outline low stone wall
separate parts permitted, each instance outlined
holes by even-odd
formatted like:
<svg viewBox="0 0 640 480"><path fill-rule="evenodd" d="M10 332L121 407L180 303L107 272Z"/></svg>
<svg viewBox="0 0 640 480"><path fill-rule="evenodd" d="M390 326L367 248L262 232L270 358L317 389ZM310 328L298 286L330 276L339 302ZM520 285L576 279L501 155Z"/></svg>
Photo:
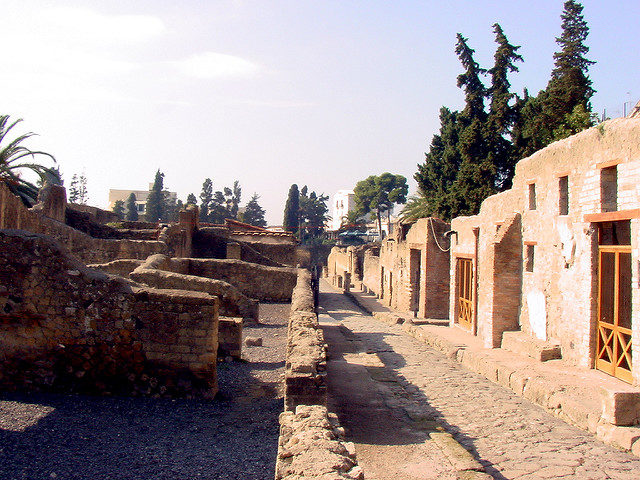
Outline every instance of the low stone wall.
<svg viewBox="0 0 640 480"><path fill-rule="evenodd" d="M13 230L0 230L0 389L25 389L106 394L185 395L213 396L217 390L216 361L218 338L218 299L205 293L152 289L87 268L48 236Z"/></svg>
<svg viewBox="0 0 640 480"><path fill-rule="evenodd" d="M223 357L230 356L236 359L240 359L242 351L242 342L243 322L243 318L232 318L219 316L218 343L218 357Z"/></svg>
<svg viewBox="0 0 640 480"><path fill-rule="evenodd" d="M327 388L326 383L326 348L322 331L318 323L318 319L315 312L310 271L299 269L297 283L293 293L290 318L288 328L287 348L285 368L285 410L292 411L299 405L326 405Z"/></svg>
<svg viewBox="0 0 640 480"><path fill-rule="evenodd" d="M156 253L168 253L168 248L165 243L157 241L122 239L101 239L92 237L63 223L64 219L64 208L61 221L45 216L49 211L45 206L37 205L32 209L26 208L19 198L13 195L4 184L0 181L0 229L20 229L52 236L66 247L66 249L85 263L105 263L119 258L136 259L145 259L150 255Z"/></svg>
<svg viewBox="0 0 640 480"><path fill-rule="evenodd" d="M172 259L164 255L152 255L144 262L129 274L129 277L136 281L156 288L185 290L205 292L211 295L218 296L220 300L219 307L221 315L231 317L239 316L245 319L257 322L259 318L259 305L257 301L246 296L235 286L223 281L190 274L191 259Z"/></svg>
<svg viewBox="0 0 640 480"><path fill-rule="evenodd" d="M189 259L189 274L212 279L224 281L236 287L247 297L268 302L287 302L291 300L293 290L296 284L296 268L272 267L236 260L208 259Z"/></svg>
<svg viewBox="0 0 640 480"><path fill-rule="evenodd" d="M124 277L128 277L129 274L139 266L143 264L145 260L127 259L118 259L113 261L102 264L92 264L86 265L90 268L98 269L106 273L117 275Z"/></svg>
<svg viewBox="0 0 640 480"><path fill-rule="evenodd" d="M288 333L285 372L285 411L280 416L280 433L275 480L332 479L364 479L363 471L357 464L354 445L344 441L344 430L339 426L337 416L328 412L326 406L327 395L326 376L326 346L315 310L310 271L299 269L296 287L293 292Z"/></svg>
<svg viewBox="0 0 640 480"><path fill-rule="evenodd" d="M295 412L283 412L280 417L280 434L275 479L279 480L328 479L335 480L340 479L363 480L364 476L362 469L357 465L354 443L344 441L344 430L339 425L335 414L328 413L325 406L298 406Z"/></svg>

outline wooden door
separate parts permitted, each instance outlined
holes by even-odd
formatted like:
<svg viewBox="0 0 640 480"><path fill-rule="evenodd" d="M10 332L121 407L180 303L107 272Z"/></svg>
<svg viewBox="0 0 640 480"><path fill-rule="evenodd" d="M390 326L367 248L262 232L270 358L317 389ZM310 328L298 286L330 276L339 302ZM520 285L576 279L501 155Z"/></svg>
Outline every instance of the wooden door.
<svg viewBox="0 0 640 480"><path fill-rule="evenodd" d="M473 330L474 309L473 292L473 260L465 258L458 258L457 262L458 280L458 316L457 320L458 324L469 331Z"/></svg>
<svg viewBox="0 0 640 480"><path fill-rule="evenodd" d="M627 245L599 245L598 292L598 317L596 363L596 368L629 383L632 383L631 316L631 247Z"/></svg>

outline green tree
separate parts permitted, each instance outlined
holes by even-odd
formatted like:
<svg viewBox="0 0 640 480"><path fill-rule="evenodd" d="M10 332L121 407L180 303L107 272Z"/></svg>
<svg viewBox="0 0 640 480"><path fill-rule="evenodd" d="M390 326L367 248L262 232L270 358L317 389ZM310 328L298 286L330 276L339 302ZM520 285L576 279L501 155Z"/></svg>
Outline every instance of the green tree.
<svg viewBox="0 0 640 480"><path fill-rule="evenodd" d="M265 210L259 205L258 201L260 197L257 193L254 193L250 200L247 204L244 211L241 216L241 221L255 226L262 227L266 227L267 223L265 219Z"/></svg>
<svg viewBox="0 0 640 480"><path fill-rule="evenodd" d="M236 219L238 211L241 198L241 188L239 182L235 180L232 188L226 187L223 189L224 193L224 205L225 209L224 218Z"/></svg>
<svg viewBox="0 0 640 480"><path fill-rule="evenodd" d="M139 217L136 201L137 199L135 193L132 192L127 199L125 220L130 221L138 221Z"/></svg>
<svg viewBox="0 0 640 480"><path fill-rule="evenodd" d="M450 111L447 107L442 107L440 111L440 132L433 137L429 152L425 154L425 162L418 165L418 170L414 176L419 188L423 192L427 215L435 215L445 219L451 219L453 213L451 189L456 179L461 161L460 153L458 149L458 140L460 128L458 121L459 113Z"/></svg>
<svg viewBox="0 0 640 480"><path fill-rule="evenodd" d="M404 204L406 201L406 196L408 192L408 187L405 176L400 175L396 175L386 172L378 176L372 175L357 183L354 189L355 197L354 196L355 209L361 216L370 212L375 212L378 226L378 231L382 233L382 222L381 215L387 211L387 219L390 224L390 212L394 204Z"/></svg>
<svg viewBox="0 0 640 480"><path fill-rule="evenodd" d="M197 200L196 196L192 193L189 193L187 197L186 204L187 205L197 205Z"/></svg>
<svg viewBox="0 0 640 480"><path fill-rule="evenodd" d="M465 71L458 76L457 85L465 91L465 108L457 117L459 131L457 145L460 161L459 170L449 192L451 211L451 216L476 213L479 209L481 201L494 192L494 177L496 173L496 168L489 157L484 127L487 119L487 114L484 109L484 99L486 95L486 90L479 77L487 71L478 66L473 57L474 51L468 46L466 38L458 33L457 38L456 52Z"/></svg>
<svg viewBox="0 0 640 480"><path fill-rule="evenodd" d="M583 7L579 2L569 0L564 3L564 9L562 15L562 34L555 39L560 48L554 55L554 67L546 89L541 91L536 97L527 96L527 101L520 105L518 122L512 139L517 158L523 158L546 146L552 142L578 132L593 125L590 99L594 92L588 73L589 66L596 63L586 58L589 48L585 43L589 30L587 23L582 15Z"/></svg>
<svg viewBox="0 0 640 480"><path fill-rule="evenodd" d="M293 184L290 188L284 210L283 229L288 232L295 234L297 234L299 227L299 211L300 193L297 184Z"/></svg>
<svg viewBox="0 0 640 480"><path fill-rule="evenodd" d="M491 77L491 86L488 91L490 104L485 130L489 162L495 165L496 171L496 177L494 181L494 186L499 192L511 188L511 181L514 174L516 160L513 155L511 143L508 138L511 134L513 126L517 116L516 105L516 95L510 91L511 86L508 77L509 73L518 72L515 62L524 61L517 51L520 47L511 45L499 24L495 23L493 27L496 38L497 47L494 57L494 65L488 72Z"/></svg>
<svg viewBox="0 0 640 480"><path fill-rule="evenodd" d="M117 200L114 204L112 210L118 217L120 220L124 220L125 212L125 205L124 201L120 200Z"/></svg>
<svg viewBox="0 0 640 480"><path fill-rule="evenodd" d="M329 197L323 194L317 195L315 191L309 193L306 185L300 190L299 205L299 232L301 240L305 241L314 238L320 237L325 229L325 225L328 219L328 212L327 201Z"/></svg>
<svg viewBox="0 0 640 480"><path fill-rule="evenodd" d="M36 134L31 132L17 136L14 140L9 139L10 131L23 120L21 118L11 123L8 115L0 115L0 180L6 184L10 191L21 199L25 205L30 207L36 203L39 189L35 185L21 177L21 171L25 169L33 172L44 182L51 176L55 176L57 171L34 162L25 162L26 157L47 156L55 163L55 158L50 154L40 151L32 150L21 144Z"/></svg>
<svg viewBox="0 0 640 480"><path fill-rule="evenodd" d="M74 174L70 183L68 201L74 203L86 205L88 201L87 179L84 172L79 175Z"/></svg>
<svg viewBox="0 0 640 480"><path fill-rule="evenodd" d="M209 211L213 197L213 187L212 182L210 178L206 178L202 186L202 190L200 194L200 199L201 201L199 215L200 221L205 222L209 222Z"/></svg>
<svg viewBox="0 0 640 480"><path fill-rule="evenodd" d="M153 185L149 193L146 205L146 211L145 215L148 222L156 222L164 220L166 218L167 208L166 199L163 186L164 174L158 169L156 173Z"/></svg>

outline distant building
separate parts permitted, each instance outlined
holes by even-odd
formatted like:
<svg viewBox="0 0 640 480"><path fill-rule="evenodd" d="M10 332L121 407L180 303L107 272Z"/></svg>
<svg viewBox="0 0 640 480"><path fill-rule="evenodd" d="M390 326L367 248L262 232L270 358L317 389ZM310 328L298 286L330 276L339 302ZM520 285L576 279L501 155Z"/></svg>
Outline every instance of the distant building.
<svg viewBox="0 0 640 480"><path fill-rule="evenodd" d="M331 230L338 230L343 223L349 213L355 206L355 195L353 190L340 190L334 195L333 202L333 212L332 219L329 226Z"/></svg>
<svg viewBox="0 0 640 480"><path fill-rule="evenodd" d="M146 205L149 194L153 184L150 184L149 190L131 190L109 189L109 209L111 210L117 201L123 201L125 204L125 208L128 199L131 193L135 194L137 210L139 214L144 214L146 211ZM170 201L177 202L177 193L165 191L165 193Z"/></svg>

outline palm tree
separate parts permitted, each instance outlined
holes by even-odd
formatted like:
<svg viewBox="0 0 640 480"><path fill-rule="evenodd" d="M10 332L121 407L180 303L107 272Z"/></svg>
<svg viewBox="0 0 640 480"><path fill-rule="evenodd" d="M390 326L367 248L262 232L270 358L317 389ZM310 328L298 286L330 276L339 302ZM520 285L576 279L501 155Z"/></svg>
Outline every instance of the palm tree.
<svg viewBox="0 0 640 480"><path fill-rule="evenodd" d="M35 134L31 132L21 135L10 141L7 137L11 131L22 119L10 123L9 115L0 115L0 181L4 182L13 193L20 198L26 206L30 207L36 204L39 188L21 177L19 170L26 169L35 172L43 183L47 181L60 182L58 170L35 163L25 162L25 158L30 156L35 159L35 155L44 155L56 161L52 155L45 152L31 150L21 144Z"/></svg>
<svg viewBox="0 0 640 480"><path fill-rule="evenodd" d="M429 217L433 213L430 208L428 200L422 190L419 187L417 194L412 196L409 198L400 215L401 220L408 222L414 222L421 218Z"/></svg>

